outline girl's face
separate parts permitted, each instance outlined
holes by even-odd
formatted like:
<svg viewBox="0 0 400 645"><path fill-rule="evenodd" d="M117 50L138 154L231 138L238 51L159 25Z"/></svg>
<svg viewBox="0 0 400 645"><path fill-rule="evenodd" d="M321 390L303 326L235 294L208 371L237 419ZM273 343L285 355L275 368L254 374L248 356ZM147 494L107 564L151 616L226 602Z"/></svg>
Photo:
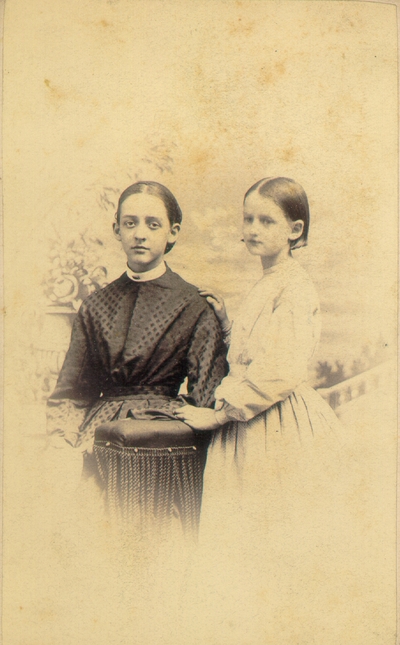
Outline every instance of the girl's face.
<svg viewBox="0 0 400 645"><path fill-rule="evenodd" d="M128 197L121 205L119 222L114 224L114 234L121 243L127 256L129 268L137 272L147 271L155 267L162 261L167 243L175 243L180 227L178 223L171 226L164 203L156 196L144 193L138 193Z"/></svg>
<svg viewBox="0 0 400 645"><path fill-rule="evenodd" d="M244 205L243 235L247 248L251 254L261 256L265 269L280 262L288 256L290 251L290 241L299 238L303 229L303 223L300 219L295 222L288 219L283 211L271 198L262 196L254 190L246 199Z"/></svg>

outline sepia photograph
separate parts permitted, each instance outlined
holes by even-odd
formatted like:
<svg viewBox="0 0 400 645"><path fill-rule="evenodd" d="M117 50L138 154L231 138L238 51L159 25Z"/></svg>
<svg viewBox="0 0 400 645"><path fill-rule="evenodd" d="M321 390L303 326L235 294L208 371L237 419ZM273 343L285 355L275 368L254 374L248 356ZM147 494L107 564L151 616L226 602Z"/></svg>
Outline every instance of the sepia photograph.
<svg viewBox="0 0 400 645"><path fill-rule="evenodd" d="M2 643L15 645L397 645L396 529L397 483L398 161L398 3L342 0L3 0L3 225L4 267Z"/></svg>

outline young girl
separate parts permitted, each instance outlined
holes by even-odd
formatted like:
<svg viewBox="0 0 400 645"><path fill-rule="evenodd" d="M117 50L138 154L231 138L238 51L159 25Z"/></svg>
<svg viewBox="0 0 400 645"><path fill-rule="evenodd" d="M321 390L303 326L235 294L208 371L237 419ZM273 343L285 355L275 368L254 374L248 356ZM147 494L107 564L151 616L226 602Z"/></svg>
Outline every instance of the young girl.
<svg viewBox="0 0 400 645"><path fill-rule="evenodd" d="M325 607L322 579L329 580L329 591L333 588L332 569L347 545L334 537L341 531L343 516L336 515L343 497L339 474L345 466L341 446L342 429L333 411L307 383L307 365L316 347L320 330L318 297L311 280L292 255L292 250L306 245L309 226L309 209L307 197L302 187L290 178L265 178L249 188L244 199L243 239L249 252L260 257L263 275L243 301L232 328L228 358L230 370L215 392L215 410L185 406L175 414L198 431L209 429L215 430L207 457L201 526L201 535L210 564L210 595L214 591L214 627L224 621L226 642L267 643L268 629L284 621L288 603L298 630L287 635L288 642L298 642L296 638L305 636L297 609L308 607L304 594L314 594ZM222 299L209 292L202 292L213 306L225 330L230 326ZM312 631L323 612L319 603L317 614L303 619L310 625L310 642L316 642ZM279 642L287 642L282 630Z"/></svg>
<svg viewBox="0 0 400 645"><path fill-rule="evenodd" d="M307 245L309 222L309 209L307 197L301 186L291 179L278 177L261 180L248 190L244 199L243 238L249 252L260 257L263 275L243 301L233 326L229 354L230 371L215 392L216 401L215 410L185 406L176 413L196 430L217 429L208 457L209 472L220 451L227 457L230 449L237 465L243 460L241 478L246 479L245 465L252 450L258 455L261 447L267 451L270 444L288 440L288 434L298 446L321 434L331 433L339 424L334 413L307 383L307 365L314 352L320 333L320 312L317 294L309 277L292 256L292 250ZM225 331L229 331L231 326L221 297L208 292L202 291L214 308Z"/></svg>

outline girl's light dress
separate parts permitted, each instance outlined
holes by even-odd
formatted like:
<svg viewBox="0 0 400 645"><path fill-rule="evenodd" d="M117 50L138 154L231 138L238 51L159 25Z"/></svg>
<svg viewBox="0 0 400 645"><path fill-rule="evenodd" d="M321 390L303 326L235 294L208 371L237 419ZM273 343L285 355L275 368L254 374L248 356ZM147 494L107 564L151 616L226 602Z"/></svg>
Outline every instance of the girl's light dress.
<svg viewBox="0 0 400 645"><path fill-rule="evenodd" d="M345 500L348 490L340 474L349 467L343 449L345 433L333 410L308 383L307 365L314 352L320 334L320 313L318 297L310 278L292 257L267 270L243 301L233 325L228 359L231 371L216 390L216 408L224 407L232 421L215 432L209 448L206 466L200 535L210 630L223 633L227 642L245 644L299 642L318 642L307 639L324 619L324 608L340 579L341 566L347 567L347 540L342 529L346 523Z"/></svg>

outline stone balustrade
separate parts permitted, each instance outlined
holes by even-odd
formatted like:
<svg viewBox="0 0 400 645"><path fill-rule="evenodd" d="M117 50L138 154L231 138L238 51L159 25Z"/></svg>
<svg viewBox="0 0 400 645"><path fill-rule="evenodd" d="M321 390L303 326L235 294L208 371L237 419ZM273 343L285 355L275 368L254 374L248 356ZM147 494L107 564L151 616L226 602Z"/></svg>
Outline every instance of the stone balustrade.
<svg viewBox="0 0 400 645"><path fill-rule="evenodd" d="M372 390L385 387L391 385L389 381L393 378L394 361L390 360L382 363L357 375L328 388L318 388L317 390L334 410L358 397L368 393Z"/></svg>

